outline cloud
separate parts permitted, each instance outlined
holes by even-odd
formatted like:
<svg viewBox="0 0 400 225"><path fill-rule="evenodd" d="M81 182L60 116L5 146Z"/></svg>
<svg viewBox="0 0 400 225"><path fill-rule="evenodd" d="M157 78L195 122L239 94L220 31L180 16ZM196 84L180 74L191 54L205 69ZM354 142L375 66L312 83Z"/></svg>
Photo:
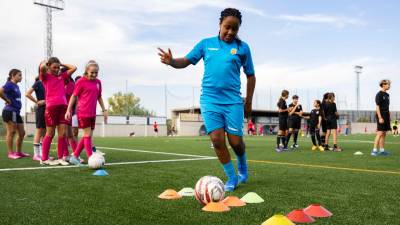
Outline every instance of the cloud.
<svg viewBox="0 0 400 225"><path fill-rule="evenodd" d="M354 26L358 27L365 26L366 22L362 20L356 18L352 18L343 16L334 16L319 14L309 14L299 15L281 14L283 15L276 16L275 19L292 22L311 23L326 24L340 28L342 28L348 26Z"/></svg>

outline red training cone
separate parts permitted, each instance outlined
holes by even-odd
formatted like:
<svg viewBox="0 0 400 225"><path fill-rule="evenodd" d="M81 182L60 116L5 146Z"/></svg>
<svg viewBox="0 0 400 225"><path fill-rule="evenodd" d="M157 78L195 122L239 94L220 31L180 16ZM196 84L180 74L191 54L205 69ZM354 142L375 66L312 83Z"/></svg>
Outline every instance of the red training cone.
<svg viewBox="0 0 400 225"><path fill-rule="evenodd" d="M301 209L295 209L287 215L287 218L291 220L292 222L299 223L311 223L315 222L315 219L308 215Z"/></svg>
<svg viewBox="0 0 400 225"><path fill-rule="evenodd" d="M313 204L304 209L304 212L308 215L314 217L329 217L333 215L332 213L320 205L318 204Z"/></svg>

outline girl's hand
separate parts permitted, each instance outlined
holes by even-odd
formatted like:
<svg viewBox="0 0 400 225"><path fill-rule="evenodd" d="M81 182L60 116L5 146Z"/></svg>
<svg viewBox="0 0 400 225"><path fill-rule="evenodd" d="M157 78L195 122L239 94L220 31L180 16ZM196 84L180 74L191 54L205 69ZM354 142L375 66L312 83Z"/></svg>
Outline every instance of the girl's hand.
<svg viewBox="0 0 400 225"><path fill-rule="evenodd" d="M379 123L382 124L384 123L384 119L383 118L379 118Z"/></svg>
<svg viewBox="0 0 400 225"><path fill-rule="evenodd" d="M107 124L108 122L108 114L107 110L105 110L103 111L104 123Z"/></svg>
<svg viewBox="0 0 400 225"><path fill-rule="evenodd" d="M71 120L71 113L68 109L67 112L65 114L65 120L69 120L67 121Z"/></svg>
<svg viewBox="0 0 400 225"><path fill-rule="evenodd" d="M161 62L167 65L171 65L171 64L173 60L172 52L171 52L170 48L168 48L168 52L167 52L160 48L158 48L159 52L158 55L160 56Z"/></svg>
<svg viewBox="0 0 400 225"><path fill-rule="evenodd" d="M10 105L12 103L10 99L5 99L5 103L6 105Z"/></svg>
<svg viewBox="0 0 400 225"><path fill-rule="evenodd" d="M41 106L45 105L45 100L39 100L39 102L38 100L36 104L39 106Z"/></svg>

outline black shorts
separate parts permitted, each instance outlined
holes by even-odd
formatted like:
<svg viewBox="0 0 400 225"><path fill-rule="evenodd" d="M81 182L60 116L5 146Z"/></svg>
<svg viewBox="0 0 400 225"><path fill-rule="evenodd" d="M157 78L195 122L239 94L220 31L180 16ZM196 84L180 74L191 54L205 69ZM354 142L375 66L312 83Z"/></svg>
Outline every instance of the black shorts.
<svg viewBox="0 0 400 225"><path fill-rule="evenodd" d="M41 106L36 108L35 113L36 128L40 128L42 129L46 128L45 119L45 106Z"/></svg>
<svg viewBox="0 0 400 225"><path fill-rule="evenodd" d="M383 132L389 131L391 130L390 119L390 113L388 112L381 112L382 118L384 119L384 123L379 123L379 120L377 115L376 114L377 126L377 130L380 131L385 131Z"/></svg>
<svg viewBox="0 0 400 225"><path fill-rule="evenodd" d="M301 119L299 118L289 118L288 123L289 130L291 127L291 129L298 130L301 128Z"/></svg>
<svg viewBox="0 0 400 225"><path fill-rule="evenodd" d="M158 130L159 129L154 129L154 133L155 131L157 134Z"/></svg>
<svg viewBox="0 0 400 225"><path fill-rule="evenodd" d="M398 127L397 126L393 126L393 130L398 130Z"/></svg>
<svg viewBox="0 0 400 225"><path fill-rule="evenodd" d="M327 132L327 122L324 118L323 120L322 118L321 123L322 132L325 133Z"/></svg>
<svg viewBox="0 0 400 225"><path fill-rule="evenodd" d="M327 118L327 120L326 124L327 130L330 130L337 129L337 119L334 117L330 118Z"/></svg>
<svg viewBox="0 0 400 225"><path fill-rule="evenodd" d="M279 130L283 130L282 131L288 130L288 117L284 116L280 116L279 119Z"/></svg>
<svg viewBox="0 0 400 225"><path fill-rule="evenodd" d="M18 124L22 124L23 122L22 118L18 112L12 111L3 110L2 113L2 115L3 121L7 123L8 122L12 122Z"/></svg>

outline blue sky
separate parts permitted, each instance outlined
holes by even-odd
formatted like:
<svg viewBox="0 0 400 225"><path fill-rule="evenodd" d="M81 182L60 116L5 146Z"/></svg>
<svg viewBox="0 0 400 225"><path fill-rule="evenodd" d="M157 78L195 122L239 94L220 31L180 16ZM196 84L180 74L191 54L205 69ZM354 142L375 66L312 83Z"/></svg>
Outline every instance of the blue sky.
<svg viewBox="0 0 400 225"><path fill-rule="evenodd" d="M251 46L256 72L257 84L254 107L261 109L274 108L280 91L284 88L300 95L300 100L308 111L313 99L319 98L326 91L337 92L339 108L355 108L355 78L353 67L357 64L364 66L361 82L362 109L374 109L374 96L378 89L379 79L388 78L393 80L392 99L392 109L400 110L400 100L396 91L399 82L400 36L400 3L394 0L374 1L361 0L355 1L290 0L262 1L238 1L184 0L166 1L156 0L140 1L118 0L113 1L99 0L68 0L64 11L54 13L54 55L59 57L62 61L79 66L77 74L81 74L83 66L89 59L96 59L100 64L105 98L118 91L125 91L128 81L128 91L132 91L142 99L142 105L157 112L160 116L165 114L164 85L168 87L168 109L198 105L203 67L202 63L183 70L175 70L160 63L157 55L156 47L171 48L175 56L184 56L202 38L217 35L219 12L226 7L235 7L241 10L243 15L243 23L239 33L240 37ZM0 55L0 74L5 77L9 70L14 67L27 70L27 84L31 85L38 64L44 56L44 11L29 1L0 1L0 47L3 51ZM245 87L246 81L243 75L242 86ZM25 89L22 82L21 89Z"/></svg>

